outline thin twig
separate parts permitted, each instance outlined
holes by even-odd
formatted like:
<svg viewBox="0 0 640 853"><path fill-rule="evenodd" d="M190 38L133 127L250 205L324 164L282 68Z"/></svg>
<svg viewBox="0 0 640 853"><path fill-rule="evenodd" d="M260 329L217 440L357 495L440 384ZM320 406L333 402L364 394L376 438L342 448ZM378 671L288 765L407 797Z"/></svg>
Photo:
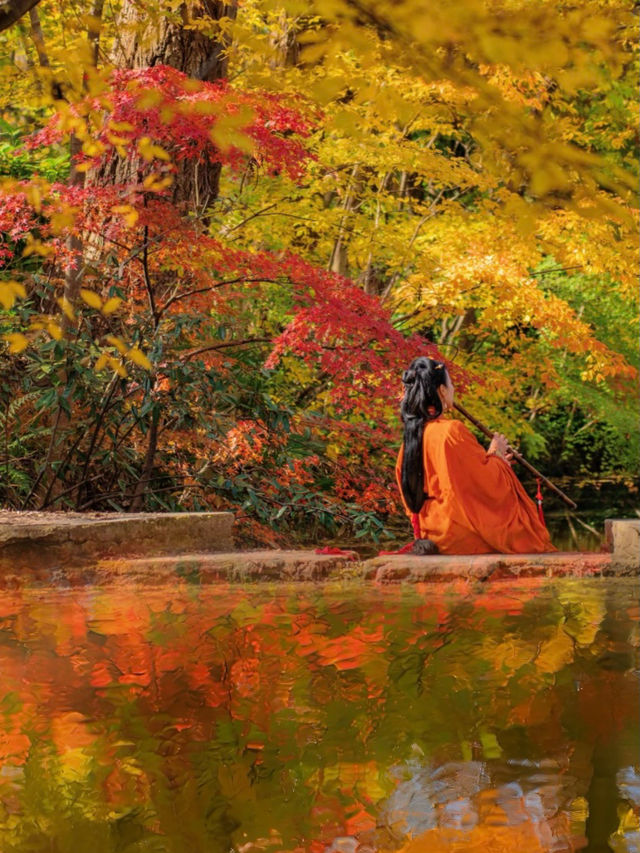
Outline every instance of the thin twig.
<svg viewBox="0 0 640 853"><path fill-rule="evenodd" d="M240 341L234 341L218 343L205 346L189 352L179 358L182 361L186 361L205 352L239 346L243 346L255 343L272 343L272 338L253 338Z"/></svg>
<svg viewBox="0 0 640 853"><path fill-rule="evenodd" d="M218 282L212 285L208 285L204 287L191 290L184 293L176 294L168 299L166 303L159 309L157 315L159 320L168 308L176 302L189 297L225 286L240 283L271 283L278 284L277 280L262 278L251 278L239 277L235 279Z"/></svg>
<svg viewBox="0 0 640 853"><path fill-rule="evenodd" d="M156 307L155 298L149 272L148 261L148 226L144 225L144 231L143 256L142 261L145 285L147 291L149 303L154 325L154 331L157 331L159 323L159 315Z"/></svg>

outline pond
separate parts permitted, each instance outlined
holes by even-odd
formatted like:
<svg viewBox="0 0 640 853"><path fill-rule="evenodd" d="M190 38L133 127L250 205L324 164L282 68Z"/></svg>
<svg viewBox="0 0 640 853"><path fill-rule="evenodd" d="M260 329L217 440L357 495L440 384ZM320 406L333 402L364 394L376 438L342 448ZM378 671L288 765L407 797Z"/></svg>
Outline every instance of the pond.
<svg viewBox="0 0 640 853"><path fill-rule="evenodd" d="M638 812L640 804L637 580L534 580L491 584L367 586L361 583L234 586L115 587L5 592L0 603L0 849L5 853L115 853L295 851L299 853L391 853L585 851L637 851L640 847Z"/></svg>

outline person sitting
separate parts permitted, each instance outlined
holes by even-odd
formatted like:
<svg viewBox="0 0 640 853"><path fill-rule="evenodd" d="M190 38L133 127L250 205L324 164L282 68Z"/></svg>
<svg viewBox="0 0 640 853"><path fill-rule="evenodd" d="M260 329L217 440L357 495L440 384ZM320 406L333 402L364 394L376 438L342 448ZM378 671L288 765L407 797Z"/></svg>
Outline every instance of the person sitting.
<svg viewBox="0 0 640 853"><path fill-rule="evenodd" d="M555 551L544 523L539 519L535 505L510 467L512 456L506 438L496 432L486 452L463 422L440 417L453 406L454 389L445 364L426 357L419 357L413 361L402 377L405 390L401 406L404 435L396 466L396 477L405 510L413 523L415 540L412 553L425 554L539 553Z"/></svg>

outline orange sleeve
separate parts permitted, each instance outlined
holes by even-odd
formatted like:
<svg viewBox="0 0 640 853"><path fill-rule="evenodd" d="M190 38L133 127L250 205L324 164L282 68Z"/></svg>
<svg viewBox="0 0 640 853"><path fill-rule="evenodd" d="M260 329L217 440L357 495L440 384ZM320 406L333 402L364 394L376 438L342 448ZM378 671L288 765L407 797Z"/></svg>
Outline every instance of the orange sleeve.
<svg viewBox="0 0 640 853"><path fill-rule="evenodd" d="M451 505L451 509L469 528L479 534L489 546L502 553L525 553L529 551L554 550L545 527L538 519L536 508L507 462L492 454L488 454L464 424L458 421L451 421L446 437L433 448L427 462L425 445L425 470L429 473L429 466L437 473L440 488Z"/></svg>

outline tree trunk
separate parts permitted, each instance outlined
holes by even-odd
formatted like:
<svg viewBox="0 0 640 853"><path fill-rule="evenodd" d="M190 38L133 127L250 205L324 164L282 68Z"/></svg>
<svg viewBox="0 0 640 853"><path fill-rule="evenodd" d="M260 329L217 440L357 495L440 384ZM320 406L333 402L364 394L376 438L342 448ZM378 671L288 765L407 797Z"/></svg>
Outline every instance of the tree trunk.
<svg viewBox="0 0 640 853"><path fill-rule="evenodd" d="M219 21L222 17L235 18L236 12L235 0L228 5L217 0L191 0L182 4L177 11L180 23L172 16L151 16L141 3L130 0L124 0L118 21L118 31L122 34L115 42L111 60L117 67L131 69L168 65L195 79L211 82L224 78L227 74L226 41L214 39L197 29L190 28L192 24L208 19ZM221 165L195 160L187 160L179 163L174 185L173 200L175 204L184 204L198 215L203 215L205 210L218 196ZM125 184L135 179L139 165L136 157L122 158L114 157L99 174L91 176L98 185Z"/></svg>
<svg viewBox="0 0 640 853"><path fill-rule="evenodd" d="M147 442L147 448L140 478L135 487L129 507L129 512L138 512L142 510L145 493L152 476L153 469L157 447L160 417L160 411L155 409L151 411Z"/></svg>

